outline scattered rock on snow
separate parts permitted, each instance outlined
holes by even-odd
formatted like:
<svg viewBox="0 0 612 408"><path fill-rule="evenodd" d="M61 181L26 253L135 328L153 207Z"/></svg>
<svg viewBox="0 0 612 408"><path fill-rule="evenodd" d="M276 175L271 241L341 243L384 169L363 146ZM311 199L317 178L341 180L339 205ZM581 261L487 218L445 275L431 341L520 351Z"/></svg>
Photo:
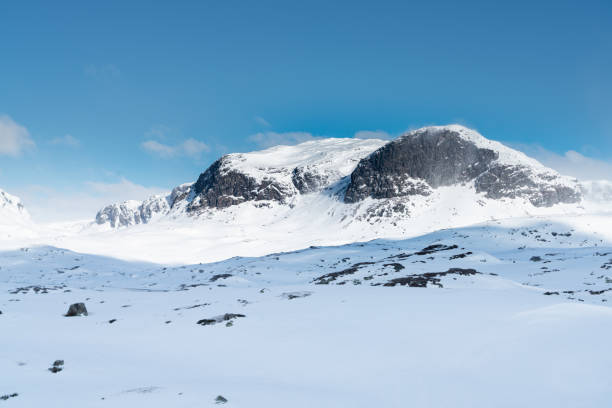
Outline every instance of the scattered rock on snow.
<svg viewBox="0 0 612 408"><path fill-rule="evenodd" d="M236 318L241 318L246 316L242 314L228 313L223 314L225 315L216 316L211 318L198 320L197 324L205 326L208 325L212 325L225 321L230 321Z"/></svg>
<svg viewBox="0 0 612 408"><path fill-rule="evenodd" d="M456 275L467 276L479 274L481 273L473 269L451 268L445 272L432 272L412 275L400 278L393 279L382 285L384 286L391 287L398 285L413 287L427 287L428 283L435 285L439 287L443 287L440 281L441 281L440 277L451 275Z"/></svg>
<svg viewBox="0 0 612 408"><path fill-rule="evenodd" d="M282 297L289 300L299 298L307 297L313 294L309 291L297 291L295 292L286 292L281 294L281 298Z"/></svg>
<svg viewBox="0 0 612 408"><path fill-rule="evenodd" d="M228 402L228 400L222 396L220 395L218 395L215 399L215 403L218 404L224 404Z"/></svg>
<svg viewBox="0 0 612 408"><path fill-rule="evenodd" d="M233 275L226 273L222 274L217 274L213 276L209 279L210 282L214 282L220 279L226 279L232 276L234 276Z"/></svg>

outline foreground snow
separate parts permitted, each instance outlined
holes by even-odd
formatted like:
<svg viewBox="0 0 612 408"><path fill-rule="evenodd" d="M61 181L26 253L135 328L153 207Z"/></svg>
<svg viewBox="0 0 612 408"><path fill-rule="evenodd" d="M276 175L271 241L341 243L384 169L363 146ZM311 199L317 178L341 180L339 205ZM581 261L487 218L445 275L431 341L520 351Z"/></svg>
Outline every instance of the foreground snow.
<svg viewBox="0 0 612 408"><path fill-rule="evenodd" d="M572 218L493 221L482 225L441 231L407 240L381 240L335 247L319 247L256 258L234 258L217 263L167 266L77 253L47 246L2 251L0 255L0 364L2 371L0 395L19 394L5 401L7 406L176 407L212 406L220 394L234 407L379 407L607 407L612 396L612 355L608 352L612 326L612 237L608 236L610 217L583 216ZM90 313L87 317L63 317L70 304L84 301ZM245 315L214 324L197 324L228 313ZM55 360L64 360L64 369L56 374L48 371Z"/></svg>

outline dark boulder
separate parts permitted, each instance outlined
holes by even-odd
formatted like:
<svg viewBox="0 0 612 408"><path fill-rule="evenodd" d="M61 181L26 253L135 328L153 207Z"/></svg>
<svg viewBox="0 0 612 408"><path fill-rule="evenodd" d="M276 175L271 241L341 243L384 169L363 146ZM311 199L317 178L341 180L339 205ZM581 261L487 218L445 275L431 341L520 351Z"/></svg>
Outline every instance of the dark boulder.
<svg viewBox="0 0 612 408"><path fill-rule="evenodd" d="M56 360L53 364L48 370L53 373L57 373L63 370L64 362L64 360Z"/></svg>
<svg viewBox="0 0 612 408"><path fill-rule="evenodd" d="M88 312L86 307L84 303L77 303L70 305L70 306L65 316L67 317L82 316L80 315L88 316Z"/></svg>

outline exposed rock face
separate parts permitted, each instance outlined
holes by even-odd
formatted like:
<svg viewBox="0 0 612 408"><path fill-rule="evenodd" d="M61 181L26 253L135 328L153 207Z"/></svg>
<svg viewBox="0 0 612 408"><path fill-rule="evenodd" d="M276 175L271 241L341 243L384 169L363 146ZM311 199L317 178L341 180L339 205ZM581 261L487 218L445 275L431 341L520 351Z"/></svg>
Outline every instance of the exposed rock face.
<svg viewBox="0 0 612 408"><path fill-rule="evenodd" d="M478 177L475 181L476 192L483 192L488 197L493 199L510 198L527 198L535 207L548 207L561 203L575 203L581 200L582 194L578 185L570 185L564 184L560 177L546 173L538 173L524 166L498 165L492 167Z"/></svg>
<svg viewBox="0 0 612 408"><path fill-rule="evenodd" d="M389 143L362 160L352 174L343 200L347 203L354 203L369 197L378 199L430 194L432 189L444 186L472 183L477 191L492 199L511 198L525 198L535 206L550 206L560 203L572 203L580 201L581 195L577 183L571 182L523 155L500 144L489 141L475 132L460 126L448 126L446 127L430 127L411 132L394 141Z"/></svg>
<svg viewBox="0 0 612 408"><path fill-rule="evenodd" d="M301 194L305 194L318 191L320 190L329 184L329 176L325 174L321 174L316 171L316 169L312 169L308 166L304 166L302 167L296 167L292 173L292 182L295 187Z"/></svg>
<svg viewBox="0 0 612 408"><path fill-rule="evenodd" d="M257 180L253 177L226 166L226 158L223 157L211 165L205 172L200 175L193 188L194 199L186 208L191 212L206 208L224 208L247 201L272 200L282 202L294 192L272 179Z"/></svg>

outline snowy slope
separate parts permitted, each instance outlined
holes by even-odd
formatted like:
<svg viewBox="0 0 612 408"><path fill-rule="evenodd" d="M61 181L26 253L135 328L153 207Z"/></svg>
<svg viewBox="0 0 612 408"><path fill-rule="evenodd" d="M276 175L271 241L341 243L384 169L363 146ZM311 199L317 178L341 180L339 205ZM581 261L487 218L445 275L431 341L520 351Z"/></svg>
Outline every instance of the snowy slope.
<svg viewBox="0 0 612 408"><path fill-rule="evenodd" d="M319 247L255 258L234 258L218 263L171 266L124 261L48 247L36 247L0 253L0 364L3 368L0 395L7 395L9 406L22 407L49 405L105 407L213 406L218 395L228 400L227 407L339 407L407 407L530 407L555 406L607 407L612 396L611 356L608 352L612 323L612 241L610 216L580 216L574 217L515 219L438 232L406 240L380 240L337 247ZM85 302L89 316L63 317L70 303ZM57 359L65 361L59 373L47 371Z"/></svg>

